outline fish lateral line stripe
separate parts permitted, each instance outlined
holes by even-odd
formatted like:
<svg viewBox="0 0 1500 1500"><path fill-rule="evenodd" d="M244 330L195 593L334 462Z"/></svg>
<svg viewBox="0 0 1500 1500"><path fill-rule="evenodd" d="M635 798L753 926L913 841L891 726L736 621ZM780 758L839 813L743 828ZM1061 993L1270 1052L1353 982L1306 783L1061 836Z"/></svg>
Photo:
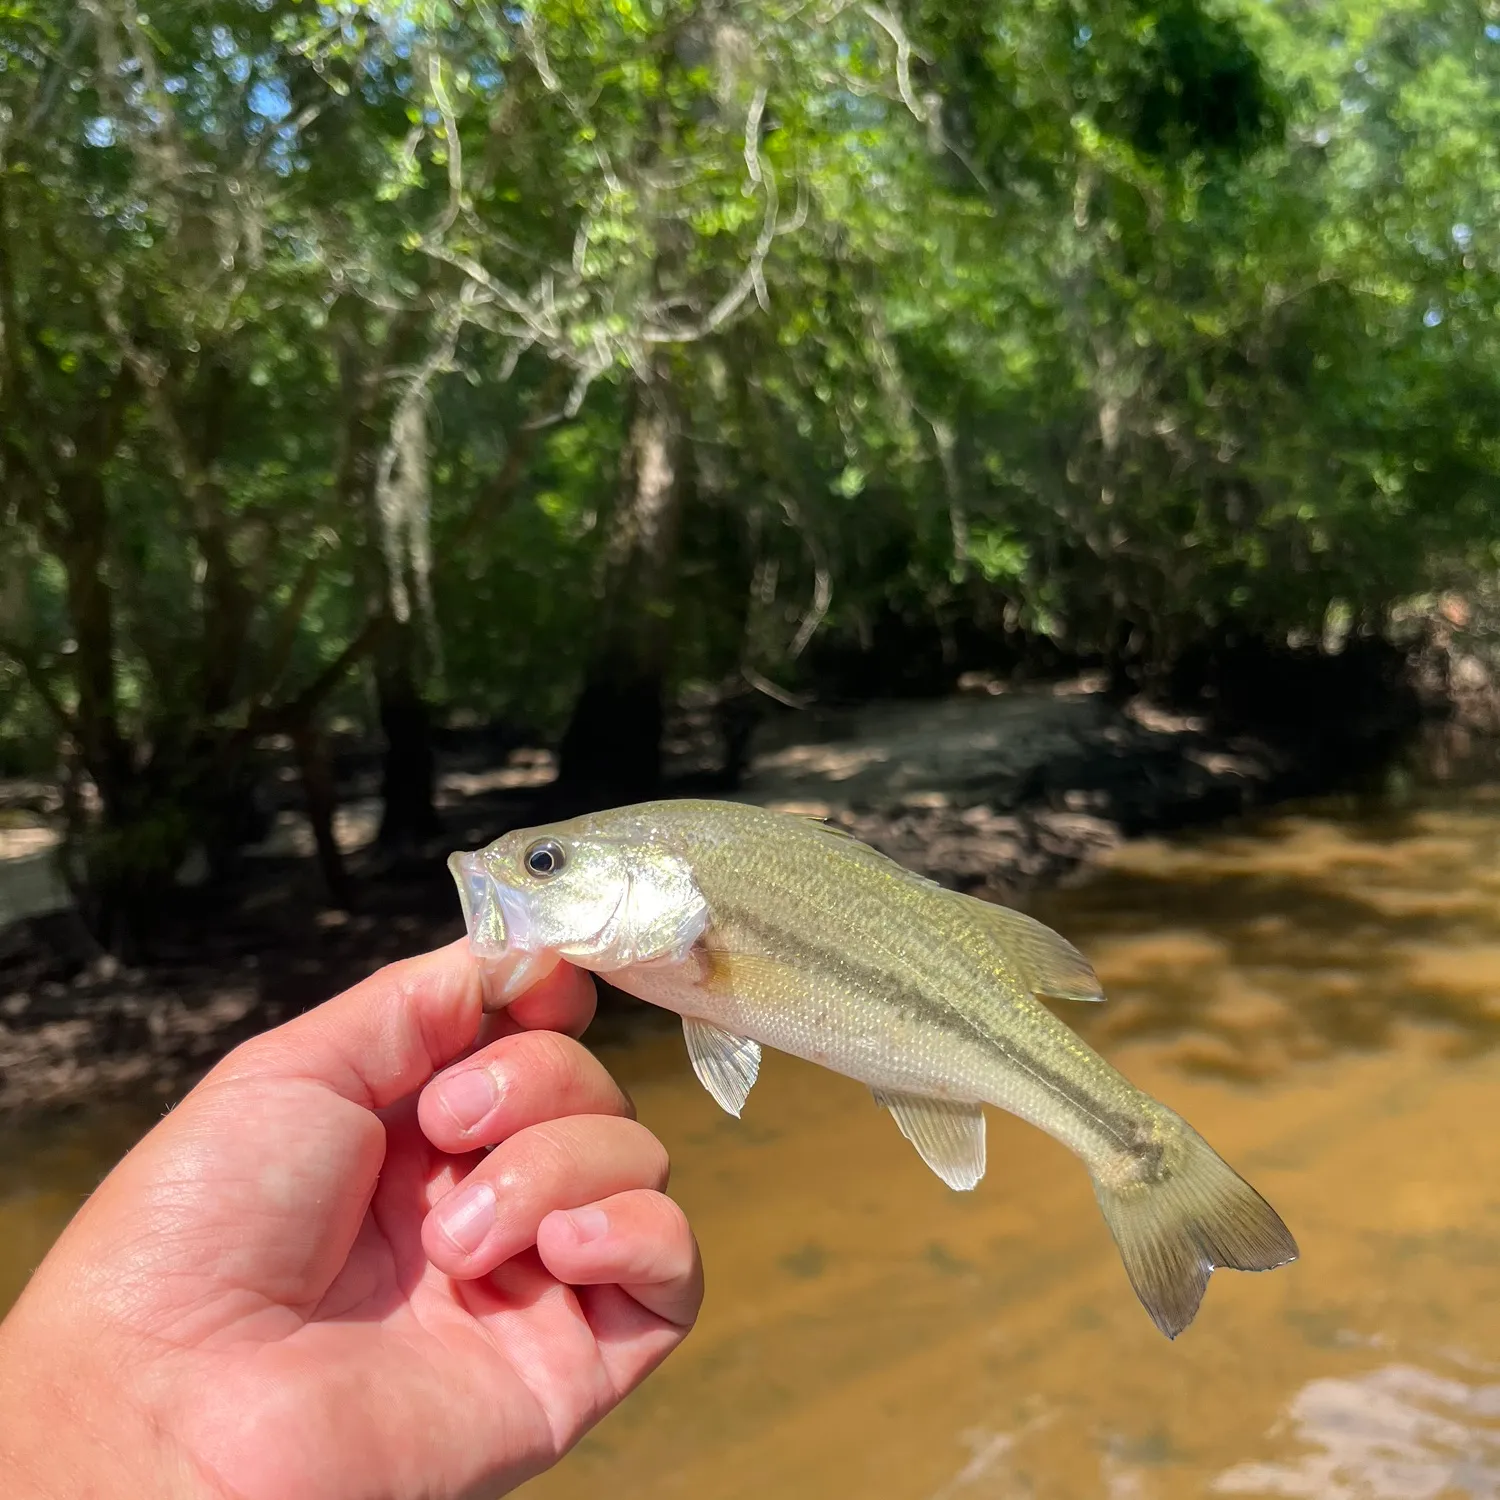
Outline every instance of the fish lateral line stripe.
<svg viewBox="0 0 1500 1500"><path fill-rule="evenodd" d="M934 1002L920 987L895 980L900 993L915 998L917 1007L945 1031L961 1031L983 1044L994 1048L1007 1062L1063 1102L1080 1111L1100 1132L1133 1157L1140 1153L1139 1124L1134 1118L1113 1111L1103 1112L1095 1099L1075 1091L1069 1083L1053 1070L1017 1052L1010 1043L955 1008ZM812 956L813 964L836 973L841 970L874 976L875 983L864 983L865 992L878 999L891 985L893 977L874 967L769 926L765 920L742 909L734 918L766 947L774 947L777 940L790 941ZM909 967L911 961L885 947L876 936L869 940L891 963ZM842 915L809 898L804 902L824 917L836 918ZM1051 1013L1033 999L1032 1003L1051 1020ZM730 950L721 950L732 960Z"/></svg>

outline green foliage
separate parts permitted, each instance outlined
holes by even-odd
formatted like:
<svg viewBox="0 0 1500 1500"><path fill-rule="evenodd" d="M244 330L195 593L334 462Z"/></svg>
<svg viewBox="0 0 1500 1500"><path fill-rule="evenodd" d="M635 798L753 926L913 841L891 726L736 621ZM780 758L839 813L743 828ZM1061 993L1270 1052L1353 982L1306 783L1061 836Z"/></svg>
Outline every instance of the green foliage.
<svg viewBox="0 0 1500 1500"><path fill-rule="evenodd" d="M360 673L412 677L437 706L561 726L592 655L629 508L621 481L632 418L646 398L672 413L679 515L655 545L668 583L642 607L669 626L676 680L749 672L785 682L818 629L862 637L879 615L1000 618L1074 648L1153 666L1216 631L1319 635L1332 610L1374 629L1401 598L1495 565L1500 15L1454 1L1042 0L811 9L791 0L723 5L259 0L256 6L16 0L0 31L0 525L0 730L19 765L48 740L168 867L207 817L205 797L263 732L370 710Z"/></svg>

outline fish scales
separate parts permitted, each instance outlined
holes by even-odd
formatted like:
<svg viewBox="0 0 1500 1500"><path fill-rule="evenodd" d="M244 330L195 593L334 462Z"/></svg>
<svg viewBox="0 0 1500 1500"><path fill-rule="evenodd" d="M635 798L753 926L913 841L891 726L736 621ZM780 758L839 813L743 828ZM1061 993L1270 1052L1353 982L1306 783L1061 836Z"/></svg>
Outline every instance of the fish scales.
<svg viewBox="0 0 1500 1500"><path fill-rule="evenodd" d="M692 1065L717 1101L737 1115L756 1079L763 1044L866 1082L929 1166L954 1188L971 1188L984 1173L984 1104L1000 1107L1046 1130L1083 1160L1133 1286L1158 1326L1172 1338L1192 1319L1213 1268L1268 1269L1296 1258L1296 1244L1278 1216L1177 1114L1133 1086L1045 1005L1040 997L1101 1000L1097 978L1078 950L1031 918L938 887L847 835L811 820L736 803L680 801L635 806L507 835L486 849L451 859L475 952L494 966L498 984L518 990L559 957L606 975L619 988L681 1015Z"/></svg>
<svg viewBox="0 0 1500 1500"><path fill-rule="evenodd" d="M787 882L773 911L754 899L757 881L737 882L733 858L711 843L699 863L701 887L709 900L710 922L701 942L708 952L760 952L782 961L794 983L747 1009L742 996L718 994L716 985L665 985L639 997L704 1017L874 1086L994 1104L1064 1136L1071 1147L1133 1146L1132 1116L1113 1108L1109 1096L1122 1092L1135 1106L1147 1099L1031 996L990 939L941 888L895 877L853 854L865 846L818 838L814 829L797 843L777 881ZM959 1046L966 1066L958 1072L951 1050L923 1048L930 1026ZM1054 1054L1085 1075L1076 1082L1047 1060ZM836 948L827 935L834 923L845 945ZM934 923L959 910L946 932ZM828 1003L829 986L838 986L839 1004ZM1076 1108L1059 1115L1059 1100Z"/></svg>

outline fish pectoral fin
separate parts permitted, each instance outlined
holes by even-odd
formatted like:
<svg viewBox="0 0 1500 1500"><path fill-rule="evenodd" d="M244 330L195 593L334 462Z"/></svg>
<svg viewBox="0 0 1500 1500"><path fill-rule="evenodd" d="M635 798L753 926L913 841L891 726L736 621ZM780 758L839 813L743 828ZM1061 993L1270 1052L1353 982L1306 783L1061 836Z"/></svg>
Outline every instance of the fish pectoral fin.
<svg viewBox="0 0 1500 1500"><path fill-rule="evenodd" d="M955 899L973 903L983 910L976 914L1011 960L1020 968L1034 995L1067 1000L1095 1002L1104 1000L1103 989L1090 963L1076 947L1043 923L1018 911L955 893Z"/></svg>
<svg viewBox="0 0 1500 1500"><path fill-rule="evenodd" d="M683 1029L689 1055L696 1076L721 1108L738 1118L757 1078L761 1055L760 1045L751 1039L735 1035L709 1022L693 1017L683 1017Z"/></svg>
<svg viewBox="0 0 1500 1500"><path fill-rule="evenodd" d="M921 1158L949 1187L959 1191L972 1190L983 1177L986 1163L985 1122L980 1105L929 1097L873 1090L876 1102L890 1111L903 1135L915 1146Z"/></svg>

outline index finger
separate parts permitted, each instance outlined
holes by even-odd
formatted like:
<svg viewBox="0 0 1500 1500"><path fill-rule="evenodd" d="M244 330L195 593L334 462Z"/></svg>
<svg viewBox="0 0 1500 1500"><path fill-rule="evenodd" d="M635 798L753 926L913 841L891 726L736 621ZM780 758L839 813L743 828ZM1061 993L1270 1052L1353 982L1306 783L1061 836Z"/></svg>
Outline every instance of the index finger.
<svg viewBox="0 0 1500 1500"><path fill-rule="evenodd" d="M524 1031L552 1031L579 1037L595 1016L596 992L592 975L567 963L561 963L500 1012L486 1011L486 1041Z"/></svg>
<svg viewBox="0 0 1500 1500"><path fill-rule="evenodd" d="M381 1109L415 1092L437 1071L471 1047L479 1035L483 1000L482 970L462 938L440 949L388 965L333 999L235 1049L209 1076L215 1079L282 1077L312 1080L367 1109ZM592 984L580 985L577 971L562 965L527 994L515 1021L524 1026L539 1016L549 1028L572 1029L570 1022L585 1024L592 1011Z"/></svg>

